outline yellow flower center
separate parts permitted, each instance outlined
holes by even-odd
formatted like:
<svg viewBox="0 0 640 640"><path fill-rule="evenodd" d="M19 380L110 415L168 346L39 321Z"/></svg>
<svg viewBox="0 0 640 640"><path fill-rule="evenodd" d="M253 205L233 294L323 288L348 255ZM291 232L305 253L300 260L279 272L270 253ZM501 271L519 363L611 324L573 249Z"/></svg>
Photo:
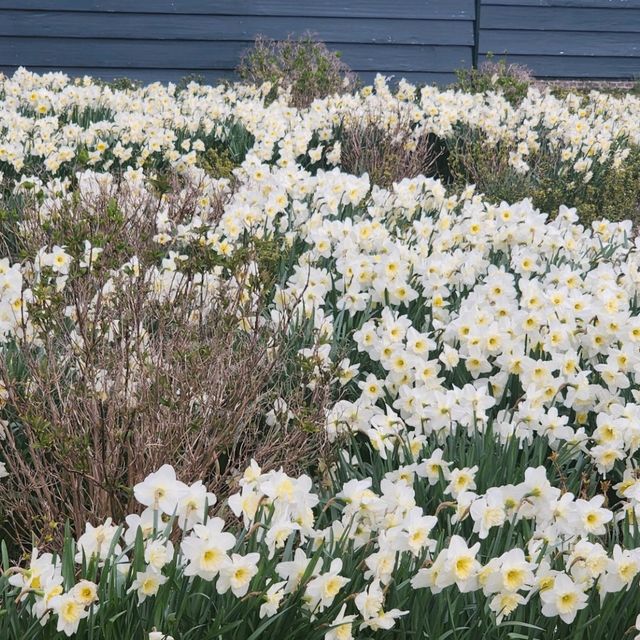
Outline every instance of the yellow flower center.
<svg viewBox="0 0 640 640"><path fill-rule="evenodd" d="M80 606L74 601L70 600L64 604L62 608L60 613L62 617L65 622L70 623L74 622L78 619Z"/></svg>
<svg viewBox="0 0 640 640"><path fill-rule="evenodd" d="M457 577L463 579L468 578L471 572L473 564L473 559L469 556L464 556L457 559L455 563L455 572Z"/></svg>
<svg viewBox="0 0 640 640"><path fill-rule="evenodd" d="M522 584L524 580L524 575L525 573L523 569L516 569L514 568L507 571L505 578L505 583L509 590L517 590Z"/></svg>
<svg viewBox="0 0 640 640"><path fill-rule="evenodd" d="M327 582L324 589L325 595L328 597L335 597L339 591L341 587L341 581L336 577L331 577Z"/></svg>

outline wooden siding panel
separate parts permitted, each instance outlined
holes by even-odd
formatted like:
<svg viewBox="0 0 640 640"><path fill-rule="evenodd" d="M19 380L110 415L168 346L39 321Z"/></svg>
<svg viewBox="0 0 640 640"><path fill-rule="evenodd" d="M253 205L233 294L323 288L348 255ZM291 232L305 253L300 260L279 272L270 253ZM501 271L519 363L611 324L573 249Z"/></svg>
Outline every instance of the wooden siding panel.
<svg viewBox="0 0 640 640"><path fill-rule="evenodd" d="M257 34L277 39L310 32L342 54L345 61L367 81L377 72L406 76L422 82L451 82L455 68L471 65L475 41L474 32L475 0L405 0L395 5L384 0L193 0L0 0L0 67L8 71L23 66L36 70L55 69L67 70L71 74L98 73L103 77L134 77L172 81L189 73L199 73L207 78L219 72L229 76Z"/></svg>
<svg viewBox="0 0 640 640"><path fill-rule="evenodd" d="M511 63L522 64L533 70L536 76L543 78L575 79L610 79L635 78L640 75L640 65L637 58L633 58L570 56L565 57L537 55L510 55L507 60ZM488 58L484 55L480 55L480 63Z"/></svg>
<svg viewBox="0 0 640 640"><path fill-rule="evenodd" d="M480 61L490 52L497 56L506 55L509 62L526 64L536 76L554 78L628 79L640 76L640 0L481 0L479 48Z"/></svg>
<svg viewBox="0 0 640 640"><path fill-rule="evenodd" d="M608 32L595 33L591 32L501 30L481 29L479 53L493 52L497 54L526 55L581 56L597 57L604 56L627 57L640 57L640 37L636 34Z"/></svg>
<svg viewBox="0 0 640 640"><path fill-rule="evenodd" d="M481 20L482 29L543 30L585 31L598 32L625 32L640 33L640 9L633 9L621 11L613 8L599 8L544 7L506 6L487 5L482 7Z"/></svg>
<svg viewBox="0 0 640 640"><path fill-rule="evenodd" d="M482 5L513 6L544 7L562 7L583 8L587 7L594 8L602 8L623 9L640 8L640 0L481 0Z"/></svg>
<svg viewBox="0 0 640 640"><path fill-rule="evenodd" d="M386 0L156 0L149 1L141 0L0 0L0 9L13 9L67 11L96 11L101 12L229 15L304 16L404 18L433 19L474 20L475 0L404 0L392 4Z"/></svg>
<svg viewBox="0 0 640 640"><path fill-rule="evenodd" d="M259 34L276 39L284 39L290 34L302 34L308 30L327 43L351 43L457 45L474 45L473 21L411 20L406 19L384 20L372 18L348 18L342 19L326 18L255 16L218 16L129 13L68 12L60 11L0 11L0 36L10 36L138 39L158 40L251 41Z"/></svg>
<svg viewBox="0 0 640 640"><path fill-rule="evenodd" d="M201 69L233 69L247 46L246 42L229 41L224 42L125 40L89 40L60 38L0 37L0 65L43 66L112 68L170 68L197 71ZM347 44L340 47L344 60L356 71L421 71L448 72L471 63L471 48L463 46Z"/></svg>
<svg viewBox="0 0 640 640"><path fill-rule="evenodd" d="M381 0L168 0L0 0L0 68L8 70L23 66L39 69L61 69L73 74L95 73L102 76L174 80L188 73L200 73L207 78L229 76L257 33L277 39L310 31L342 53L345 61L368 80L378 71L419 81L450 82L454 69L471 65L474 49L475 0L406 0L395 4ZM509 61L525 63L540 77L583 78L628 78L640 76L640 0L481 0L478 50L481 61L488 52L507 54Z"/></svg>

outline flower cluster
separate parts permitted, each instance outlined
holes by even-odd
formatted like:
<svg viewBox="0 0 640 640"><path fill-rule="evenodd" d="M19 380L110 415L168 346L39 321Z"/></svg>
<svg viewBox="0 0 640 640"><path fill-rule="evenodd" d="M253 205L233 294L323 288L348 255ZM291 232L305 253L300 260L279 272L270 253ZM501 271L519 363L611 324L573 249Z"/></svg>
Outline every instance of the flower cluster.
<svg viewBox="0 0 640 640"><path fill-rule="evenodd" d="M273 102L265 100L270 87L210 87L191 84L184 92L156 83L137 90L116 90L97 84L89 77L73 82L61 72L38 76L20 68L13 77L0 80L0 130L3 140L0 146L0 170L20 174L42 164L51 177L60 172L68 174L80 163L104 171L118 168L168 165L180 170L197 165L198 155L215 141L227 143L240 125L252 138L251 154L261 161L270 161L275 155L279 167L293 167L302 156L309 163L339 164L341 159L341 131L351 123L373 122L392 132L399 122L411 126L413 141L428 133L446 140L455 140L463 128L482 136L489 145L501 143L509 148L509 164L519 173L526 173L541 150L556 154L561 173L567 181L588 182L608 162L619 167L629 155L631 146L640 143L640 99L630 94L620 99L592 91L587 102L572 93L561 99L532 87L523 102L515 108L500 93L472 94L430 87L418 88L403 80L393 92L384 76L377 76L375 82L359 92L315 100L308 109L295 109L288 104L286 93Z"/></svg>
<svg viewBox="0 0 640 640"><path fill-rule="evenodd" d="M400 83L395 93L380 79L356 95L325 98L302 110L290 108L283 97L267 102L264 88L150 87L122 92L53 74L36 76L22 71L0 84L0 167L9 177L2 202L22 204L9 257L0 258L0 355L27 349L89 386L92 401L137 412L150 379L162 377L153 324L137 320L142 311L174 307L178 330L207 327L224 300L235 298L230 328L245 336L257 325L291 342L308 393L325 385L331 396L322 420L334 453L306 475L251 463L224 499L211 493L212 476L178 479L172 459L142 480L136 469L115 470L118 484L127 477L139 509L115 523L111 518L86 523L77 539L68 531L60 554L32 552L28 563L2 570L0 593L9 610L0 624L28 624L29 633L96 634L127 622L132 637L185 639L196 628L209 638L258 638L263 633L332 640L360 637L444 637L459 622L461 638L502 638L507 625L548 638L570 637L573 629L594 640L615 629L620 637L632 627L638 610L633 598L640 578L640 395L640 244L630 222L581 224L574 208L542 213L529 201L492 203L472 186L454 194L433 177L406 178L385 189L340 169L340 131L351 119L380 117L390 129L399 118L412 120L415 135L455 136L462 126L476 129L489 139L513 145L512 166L522 172L541 144L558 150L568 174L588 182L598 164L619 163L640 139L638 98L557 99L533 89L518 108L493 93L475 96ZM28 425L11 407L30 387L23 372L13 381L0 379L0 422L8 444L19 442ZM199 153L240 136L247 144L231 179L213 177L198 165ZM199 429L215 422L205 389L176 388ZM94 230L106 221L145 230L152 247L116 242ZM297 421L296 408L284 394L273 402L263 421L274 430ZM127 354L117 371L85 365L88 348L118 352L126 342ZM0 482L9 483L17 464L0 439ZM128 327L113 313L136 292L143 294ZM56 309L64 317L65 340L52 340L50 318ZM181 442L176 456L188 458L192 450ZM44 159L45 171L36 176L30 167ZM176 182L163 184L165 168Z"/></svg>

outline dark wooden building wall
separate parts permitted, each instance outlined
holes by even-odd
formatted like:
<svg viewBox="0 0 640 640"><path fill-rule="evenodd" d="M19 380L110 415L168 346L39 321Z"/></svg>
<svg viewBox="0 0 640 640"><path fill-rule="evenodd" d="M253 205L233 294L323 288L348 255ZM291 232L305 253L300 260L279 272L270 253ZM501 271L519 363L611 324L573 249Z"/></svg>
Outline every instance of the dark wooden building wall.
<svg viewBox="0 0 640 640"><path fill-rule="evenodd" d="M479 47L480 61L490 52L497 56L506 53L508 61L523 64L532 69L537 76L555 78L620 79L640 77L640 0L481 0L480 15Z"/></svg>
<svg viewBox="0 0 640 640"><path fill-rule="evenodd" d="M470 66L476 57L481 61L490 53L529 66L538 76L564 78L640 78L640 0L399 0L395 3L388 0L0 0L0 71L11 73L20 65L39 72L61 70L73 75L91 74L106 79L125 76L146 81L174 81L193 72L211 81L231 76L243 50L247 49L257 34L278 38L310 31L342 53L344 60L367 81L378 71L413 81L447 83L454 79L454 69Z"/></svg>
<svg viewBox="0 0 640 640"><path fill-rule="evenodd" d="M342 54L344 61L368 80L378 71L417 81L445 83L454 79L453 69L471 65L474 42L475 0L283 0L0 0L0 70L9 73L21 65L35 71L61 70L74 75L90 74L105 78L125 76L146 80L174 80L194 72L211 81L231 75L242 53L259 33L276 39L310 31Z"/></svg>

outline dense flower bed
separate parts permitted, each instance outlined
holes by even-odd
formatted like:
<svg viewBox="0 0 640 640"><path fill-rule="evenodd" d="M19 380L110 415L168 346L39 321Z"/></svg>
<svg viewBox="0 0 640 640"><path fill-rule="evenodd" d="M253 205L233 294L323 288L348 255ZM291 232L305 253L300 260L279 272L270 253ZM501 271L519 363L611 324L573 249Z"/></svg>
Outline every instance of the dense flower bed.
<svg viewBox="0 0 640 640"><path fill-rule="evenodd" d="M221 510L205 478L180 481L170 460L143 479L129 470L138 509L118 522L92 520L77 539L67 530L63 550L38 552L14 566L3 547L1 637L53 638L63 634L86 638L384 638L598 638L633 636L640 565L639 399L636 381L640 365L640 246L629 223L597 222L585 229L574 210L563 206L551 219L528 201L493 203L470 187L454 196L438 180L417 176L384 189L340 170L340 130L350 118L378 117L390 125L406 111L418 137L426 131L447 138L463 125L513 144L512 167L522 172L541 144L555 149L568 179L588 182L601 164L621 162L640 137L640 101L593 95L588 105L532 92L517 109L495 94L473 96L405 85L393 96L382 82L356 96L325 99L300 112L281 99L265 105L265 89L192 87L179 95L158 85L127 92L22 73L0 85L0 167L6 177L4 203L24 207L0 264L0 349L37 351L45 367L59 361L72 379L81 379L102 406L113 402L136 412L146 381L158 368L150 325L125 337L135 345L120 375L84 367L88 342L117 350L125 339L121 325L105 320L133 290L144 291L147 305L182 305L185 299L199 301L181 320L186 326L206 324L229 291L241 291L242 304L233 309L238 332L260 326L297 337L296 359L308 391L325 384L332 391L324 426L336 454L308 473L294 476L252 460ZM56 236L69 212L84 219L110 215L126 225L148 214L154 253L130 255L80 226ZM16 453L29 425L14 412L30 383L23 378L0 386L2 488L24 471ZM198 164L199 154L216 144L243 156L231 179L210 177ZM284 394L273 403L265 423L285 425L298 419ZM269 267L252 250L268 241L278 257L270 286L262 279ZM51 341L53 308L63 310L68 341ZM207 401L204 393L188 398L187 410L197 417ZM178 174L170 192L157 188L164 169ZM78 282L88 294L78 301Z"/></svg>
<svg viewBox="0 0 640 640"><path fill-rule="evenodd" d="M401 80L398 90L391 92L382 76L355 95L347 94L314 101L308 110L289 107L285 95L268 104L264 101L270 87L190 85L178 94L174 85L153 84L139 90L116 90L94 83L90 78L73 83L63 74L34 75L22 70L0 82L0 132L0 170L28 174L35 167L52 175L71 173L79 160L97 169L108 170L130 166L170 164L179 169L194 165L198 153L216 139L227 143L233 123L242 125L252 137L251 157L283 167L297 164L339 164L340 132L348 123L375 120L392 129L399 121L414 129L416 139L424 132L455 139L462 129L470 129L485 137L490 144L505 143L511 146L509 162L521 174L530 169L540 151L557 153L558 170L568 181L589 181L610 161L619 166L628 154L629 145L640 144L640 99L630 94L622 98L593 92L587 101L571 94L561 99L533 88L516 108L498 93L472 94L426 87L419 89Z"/></svg>

